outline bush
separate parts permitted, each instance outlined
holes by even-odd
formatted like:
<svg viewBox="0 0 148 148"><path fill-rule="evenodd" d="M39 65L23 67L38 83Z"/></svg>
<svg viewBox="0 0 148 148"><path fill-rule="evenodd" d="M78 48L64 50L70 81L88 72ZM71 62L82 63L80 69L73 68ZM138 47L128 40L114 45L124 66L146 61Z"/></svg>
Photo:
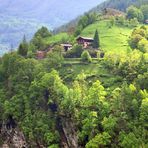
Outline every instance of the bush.
<svg viewBox="0 0 148 148"><path fill-rule="evenodd" d="M91 49L87 49L87 50L92 58L97 58L97 56L98 50Z"/></svg>
<svg viewBox="0 0 148 148"><path fill-rule="evenodd" d="M104 58L105 53L102 51L98 51L97 53L97 57L98 59L103 58Z"/></svg>
<svg viewBox="0 0 148 148"><path fill-rule="evenodd" d="M85 62L92 62L92 59L88 51L83 51L82 55L81 56L82 61Z"/></svg>
<svg viewBox="0 0 148 148"><path fill-rule="evenodd" d="M129 44L132 49L136 49L140 40L144 39L143 38L140 34L136 34L132 36L129 40Z"/></svg>
<svg viewBox="0 0 148 148"><path fill-rule="evenodd" d="M129 21L131 22L129 22L131 27L137 27L139 24L138 20L136 19L138 18L134 18Z"/></svg>
<svg viewBox="0 0 148 148"><path fill-rule="evenodd" d="M64 57L69 58L80 58L83 51L82 46L80 45L75 45L72 50L68 51L66 54L65 56L64 54Z"/></svg>
<svg viewBox="0 0 148 148"><path fill-rule="evenodd" d="M141 40L140 40L138 44L138 48L140 51L145 53L148 52L148 40L144 39L143 39Z"/></svg>

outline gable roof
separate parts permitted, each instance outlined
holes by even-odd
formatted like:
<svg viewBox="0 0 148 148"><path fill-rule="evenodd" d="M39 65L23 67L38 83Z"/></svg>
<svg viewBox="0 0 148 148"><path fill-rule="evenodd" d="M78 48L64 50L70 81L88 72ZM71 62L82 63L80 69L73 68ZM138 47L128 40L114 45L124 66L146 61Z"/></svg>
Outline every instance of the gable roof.
<svg viewBox="0 0 148 148"><path fill-rule="evenodd" d="M72 45L70 44L61 44L61 46L66 47L72 47Z"/></svg>
<svg viewBox="0 0 148 148"><path fill-rule="evenodd" d="M91 40L93 41L95 39L88 37L84 37L80 36L76 39L78 40L78 39Z"/></svg>

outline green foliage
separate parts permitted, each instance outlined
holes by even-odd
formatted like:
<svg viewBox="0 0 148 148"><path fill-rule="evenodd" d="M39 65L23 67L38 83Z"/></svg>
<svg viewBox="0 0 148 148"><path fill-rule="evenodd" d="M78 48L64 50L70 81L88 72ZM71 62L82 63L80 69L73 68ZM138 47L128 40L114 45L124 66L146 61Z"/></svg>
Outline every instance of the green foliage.
<svg viewBox="0 0 148 148"><path fill-rule="evenodd" d="M91 140L86 144L86 148L96 148L104 146L107 146L110 142L110 138L111 138L109 134L106 132L101 133L103 134L99 134L97 135Z"/></svg>
<svg viewBox="0 0 148 148"><path fill-rule="evenodd" d="M48 30L46 27L41 27L34 35L34 36L31 41L30 44L29 48L31 52L32 51L35 52L37 50L44 50L45 49L47 45L46 44L45 39L48 38L52 37L52 35Z"/></svg>
<svg viewBox="0 0 148 148"><path fill-rule="evenodd" d="M97 147L114 147L115 145L119 147L146 146L147 114L147 66L146 64L147 54L137 50L117 53L112 51L106 53L104 59L101 60L99 64L93 63L94 58L91 64L84 65L84 63L72 64L71 71L68 73L68 66L62 64L60 69L56 64L63 60L57 60L56 56L60 59L62 58L61 54L62 50L60 46L55 46L52 53L49 53L49 57L41 62L34 59L27 59L15 53L7 54L0 60L0 73L3 77L0 81L0 122L7 121L10 114L16 122L19 123L19 127L23 132L30 146L37 147L37 145L43 145L46 147L60 147L61 133L62 127L58 128L59 118L65 118L67 122L76 123L72 129L73 133L78 137L79 145L90 148ZM113 77L117 77L118 74L122 76L119 84L116 80L114 83L110 84ZM72 82L66 81L65 76L72 72ZM55 68L59 71L59 73L55 70L50 69ZM139 34L145 34L142 30ZM110 85L106 86L107 80ZM60 124L63 125L62 119ZM113 84L115 88L111 88ZM71 123L69 125L71 130ZM56 62L52 62L54 59ZM60 71L61 68L64 71Z"/></svg>
<svg viewBox="0 0 148 148"><path fill-rule="evenodd" d="M142 146L142 144L140 140L138 139L134 133L124 134L126 133L121 133L120 135L121 141L120 145L123 147L130 148L135 148L133 147L140 148L138 147Z"/></svg>
<svg viewBox="0 0 148 148"><path fill-rule="evenodd" d="M20 42L20 44L18 50L18 54L25 57L27 56L28 48L28 44L26 40L25 35L21 44Z"/></svg>
<svg viewBox="0 0 148 148"><path fill-rule="evenodd" d="M129 80L127 81L131 81L137 77L139 72L140 72L140 67L144 73L145 72L147 71L146 66L146 57L143 57L143 53L137 50L135 50L129 53L128 53L120 52L122 53L107 52L104 57L106 66L115 73L119 73L118 74L123 76L125 78Z"/></svg>
<svg viewBox="0 0 148 148"><path fill-rule="evenodd" d="M103 122L102 120L102 125L105 131L109 133L109 134L113 134L113 132L117 124L117 118L115 117L109 116L111 117L106 118L108 117L104 117Z"/></svg>
<svg viewBox="0 0 148 148"><path fill-rule="evenodd" d="M44 27L42 27L35 33L34 37L35 37L39 36L43 38L49 37L53 36L52 35L48 30L47 28L43 26Z"/></svg>
<svg viewBox="0 0 148 148"><path fill-rule="evenodd" d="M85 15L81 17L78 23L76 28L75 35L76 36L80 35L81 31L87 26L94 23L97 19L97 14L95 13L86 13Z"/></svg>
<svg viewBox="0 0 148 148"><path fill-rule="evenodd" d="M124 26L125 25L125 21L126 21L125 17L121 16L117 17L116 18L116 23L119 25L123 25Z"/></svg>
<svg viewBox="0 0 148 148"><path fill-rule="evenodd" d="M134 19L130 19L129 24L131 27L137 27L139 24L138 20L136 19L138 18L132 18Z"/></svg>
<svg viewBox="0 0 148 148"><path fill-rule="evenodd" d="M139 28L134 29L129 40L129 44L132 49L138 49L143 52L145 53L146 52L147 52L148 47L147 49L148 42L147 35L148 33L147 28L143 27Z"/></svg>
<svg viewBox="0 0 148 148"><path fill-rule="evenodd" d="M116 18L112 17L110 19L110 25L111 27L115 25L115 19Z"/></svg>
<svg viewBox="0 0 148 148"><path fill-rule="evenodd" d="M90 25L83 30L82 34L93 36L96 28L99 28L99 33L101 41L101 47L106 48L111 51L100 51L106 54L100 60L91 58L88 51L83 51L82 47L77 45L71 50L66 53L65 57L73 57L68 59L63 59L63 49L59 46L54 46L52 52L48 52L47 57L42 60L38 60L31 58L33 53L39 49L43 49L47 43L56 43L61 41L65 41L66 34L51 36L46 37L47 29L40 30L30 43L28 56L25 58L14 52L4 55L0 60L0 125L7 122L11 116L25 136L29 147L42 147L57 148L61 146L61 142L66 143L67 140L74 141L75 138L68 138L69 134L74 135L78 141L78 147L94 148L103 147L146 147L147 141L148 99L148 92L147 94L148 83L147 60L148 62L147 43L148 36L146 25L133 30L129 42L132 47L140 50L133 50L127 45L127 40L132 30L124 26L119 26L126 20L122 20L120 25L114 24L111 29L107 27L108 20ZM84 16L82 23L85 26L88 20L92 22L91 18ZM105 42L104 38L109 38ZM112 50L115 48L119 50ZM116 43L118 39L119 43ZM99 36L97 40L99 41Z"/></svg>
<svg viewBox="0 0 148 148"><path fill-rule="evenodd" d="M82 61L85 62L92 62L91 56L90 55L88 51L83 51L82 55L81 56Z"/></svg>
<svg viewBox="0 0 148 148"><path fill-rule="evenodd" d="M67 58L80 58L83 51L82 46L80 45L75 45L72 49L67 52L65 56Z"/></svg>
<svg viewBox="0 0 148 148"><path fill-rule="evenodd" d="M138 49L142 52L146 53L147 52L148 54L148 40L143 38L143 39L139 41L138 45Z"/></svg>
<svg viewBox="0 0 148 148"><path fill-rule="evenodd" d="M140 9L142 12L144 16L144 20L147 20L148 18L148 5L142 5L140 8Z"/></svg>
<svg viewBox="0 0 148 148"><path fill-rule="evenodd" d="M128 19L132 19L137 18L137 19L139 22L143 22L144 18L143 14L140 9L137 8L133 6L130 6L127 10L127 17Z"/></svg>
<svg viewBox="0 0 148 148"><path fill-rule="evenodd" d="M97 29L94 36L93 47L94 48L99 48L100 46L100 41L98 32Z"/></svg>
<svg viewBox="0 0 148 148"><path fill-rule="evenodd" d="M64 59L62 53L63 50L61 46L55 46L52 52L50 52L47 54L47 58L45 63L47 67L47 69L52 68L59 68L63 62Z"/></svg>
<svg viewBox="0 0 148 148"><path fill-rule="evenodd" d="M142 100L142 102L140 110L140 119L142 123L145 127L148 127L147 120L148 122L148 113L147 109L148 105L148 98L146 98Z"/></svg>
<svg viewBox="0 0 148 148"><path fill-rule="evenodd" d="M45 42L41 36L40 35L38 36L34 36L32 40L31 39L31 44L32 46L31 48L33 51L36 50L34 51L39 50L43 50L45 47Z"/></svg>
<svg viewBox="0 0 148 148"><path fill-rule="evenodd" d="M139 47L138 46L139 41L143 39L143 38L140 34L136 34L134 35L130 38L129 43L131 47L131 48L135 49Z"/></svg>

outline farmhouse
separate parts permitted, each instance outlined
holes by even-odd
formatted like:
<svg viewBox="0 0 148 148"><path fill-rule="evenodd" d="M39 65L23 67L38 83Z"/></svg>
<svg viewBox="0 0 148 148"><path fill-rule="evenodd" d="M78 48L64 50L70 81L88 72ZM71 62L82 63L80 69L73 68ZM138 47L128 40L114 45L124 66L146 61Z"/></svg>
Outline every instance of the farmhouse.
<svg viewBox="0 0 148 148"><path fill-rule="evenodd" d="M72 48L72 45L70 44L61 44L61 45L64 49L65 53L66 52Z"/></svg>
<svg viewBox="0 0 148 148"><path fill-rule="evenodd" d="M83 45L84 48L86 48L92 44L94 40L93 38L83 37L82 38L81 36L77 38L77 43L81 45Z"/></svg>

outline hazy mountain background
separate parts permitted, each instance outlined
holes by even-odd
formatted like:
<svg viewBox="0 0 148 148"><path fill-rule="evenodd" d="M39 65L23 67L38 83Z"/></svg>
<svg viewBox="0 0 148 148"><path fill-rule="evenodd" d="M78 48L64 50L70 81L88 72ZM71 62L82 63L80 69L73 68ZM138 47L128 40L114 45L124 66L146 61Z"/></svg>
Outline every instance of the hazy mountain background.
<svg viewBox="0 0 148 148"><path fill-rule="evenodd" d="M99 4L105 0L51 0L0 0L0 54L1 54L7 51L6 50L10 49L11 43L13 47L16 47L22 38L24 34L26 35L28 39L30 39L36 30L43 25L45 26L45 25L50 29L52 29L70 21L71 20L87 11L93 7L98 5Z"/></svg>

